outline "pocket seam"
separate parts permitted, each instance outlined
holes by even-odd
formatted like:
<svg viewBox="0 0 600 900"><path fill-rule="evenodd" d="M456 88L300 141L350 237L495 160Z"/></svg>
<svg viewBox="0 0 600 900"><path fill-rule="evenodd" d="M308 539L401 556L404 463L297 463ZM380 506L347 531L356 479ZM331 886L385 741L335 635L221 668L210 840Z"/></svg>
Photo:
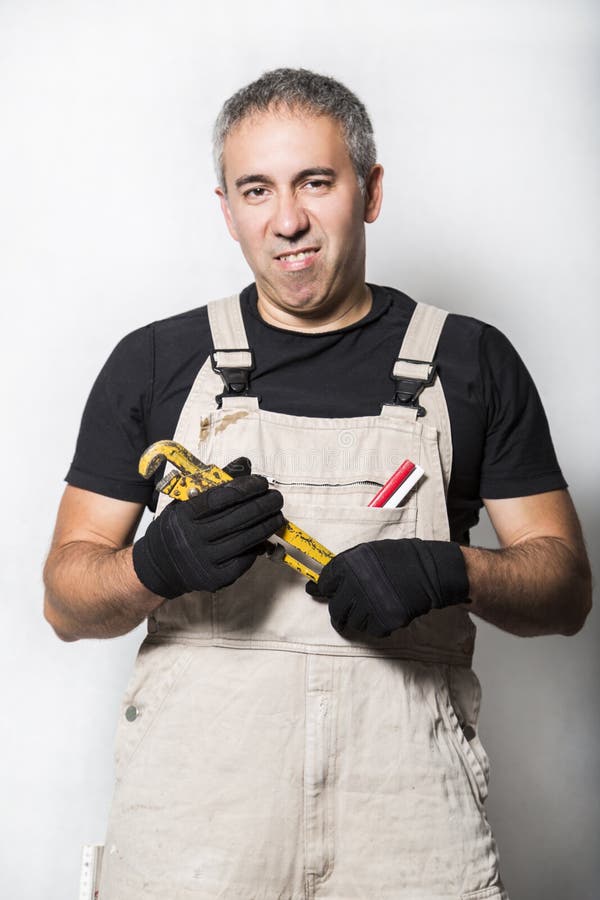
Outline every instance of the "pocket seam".
<svg viewBox="0 0 600 900"><path fill-rule="evenodd" d="M485 787L484 796L487 797L490 768L489 758L486 750L482 743L476 726L479 718L481 702L481 688L479 682L475 673L471 672L476 684L475 696L472 702L472 707L470 710L470 716L467 720L467 724L471 725L474 729L474 735L467 743L470 750L474 755L483 774ZM455 692L454 684L456 672L455 667L449 667L447 680L450 702L456 713L457 705L454 700ZM459 727L462 729L459 717Z"/></svg>
<svg viewBox="0 0 600 900"><path fill-rule="evenodd" d="M476 802L482 807L487 797L488 791L486 776L481 764L465 736L453 704L447 677L441 672L441 691L442 695L441 712L447 727L450 738L462 761L472 788ZM477 894L474 899L477 900Z"/></svg>
<svg viewBox="0 0 600 900"><path fill-rule="evenodd" d="M146 722L145 728L138 736L137 740L127 758L119 767L117 781L122 781L126 774L134 758L145 741L167 699L176 685L180 680L190 663L193 655L193 651L189 651L177 659L169 669L163 682L166 688L160 701ZM127 691L121 711L122 716L127 706L135 703L136 693Z"/></svg>
<svg viewBox="0 0 600 900"><path fill-rule="evenodd" d="M403 524L415 524L417 517L417 509L415 505L400 506L390 509L354 505L334 504L328 506L323 503L314 504L306 503L301 503L288 495L283 498L286 511L291 510L291 518L302 518L329 521L336 521L342 517L355 523L363 522L369 524L377 523L386 525Z"/></svg>
<svg viewBox="0 0 600 900"><path fill-rule="evenodd" d="M472 892L469 892L461 894L460 900L506 900L506 893L504 889L497 886L486 888Z"/></svg>

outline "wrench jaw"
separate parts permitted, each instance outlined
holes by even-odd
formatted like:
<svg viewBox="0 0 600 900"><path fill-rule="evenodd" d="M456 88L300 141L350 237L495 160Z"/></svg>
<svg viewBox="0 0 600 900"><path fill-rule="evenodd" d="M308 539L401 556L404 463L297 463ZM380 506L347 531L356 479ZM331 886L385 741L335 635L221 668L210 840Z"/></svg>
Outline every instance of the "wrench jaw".
<svg viewBox="0 0 600 900"><path fill-rule="evenodd" d="M150 478L157 470L173 453L173 449L172 445L176 442L164 441L158 441L146 448L139 461L138 468L139 473L146 479Z"/></svg>
<svg viewBox="0 0 600 900"><path fill-rule="evenodd" d="M156 491L167 495L178 500L185 501L194 497L210 488L231 480L227 474L213 466L205 471L192 476L185 475L172 469L156 484Z"/></svg>
<svg viewBox="0 0 600 900"><path fill-rule="evenodd" d="M156 442L149 446L140 457L138 468L139 473L145 478L149 478L159 467L163 462L168 461L182 473L191 476L204 471L213 470L217 468L206 464L198 459L179 443L165 440ZM224 472L224 480L230 480Z"/></svg>
<svg viewBox="0 0 600 900"><path fill-rule="evenodd" d="M163 493L174 499L184 501L190 499L190 492L192 488L186 477L175 470L171 470L158 482L155 489L159 493ZM191 496L195 496L192 492Z"/></svg>
<svg viewBox="0 0 600 900"><path fill-rule="evenodd" d="M145 450L140 459L138 469L143 478L150 478L164 462L170 463L174 468L168 471L156 485L156 490L178 500L187 500L211 487L226 483L233 479L226 472L215 466L206 464L198 459L179 443L172 441L160 441L154 443Z"/></svg>

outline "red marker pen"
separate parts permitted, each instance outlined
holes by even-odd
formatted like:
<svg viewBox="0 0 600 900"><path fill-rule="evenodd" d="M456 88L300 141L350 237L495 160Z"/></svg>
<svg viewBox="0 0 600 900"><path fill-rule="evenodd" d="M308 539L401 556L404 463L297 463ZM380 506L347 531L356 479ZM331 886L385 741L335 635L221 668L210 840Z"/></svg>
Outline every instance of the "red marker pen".
<svg viewBox="0 0 600 900"><path fill-rule="evenodd" d="M409 460L404 460L398 468L368 504L369 507L382 508L394 508L398 506L425 473L423 469Z"/></svg>

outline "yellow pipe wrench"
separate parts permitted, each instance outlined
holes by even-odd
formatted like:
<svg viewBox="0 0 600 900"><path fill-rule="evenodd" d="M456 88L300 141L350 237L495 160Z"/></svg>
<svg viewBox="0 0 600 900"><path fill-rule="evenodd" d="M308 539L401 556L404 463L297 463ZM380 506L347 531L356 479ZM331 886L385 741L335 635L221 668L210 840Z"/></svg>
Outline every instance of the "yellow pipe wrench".
<svg viewBox="0 0 600 900"><path fill-rule="evenodd" d="M139 472L145 478L149 478L166 459L178 470L170 471L157 483L156 490L177 499L185 501L212 487L234 479L218 466L203 463L192 454L182 445L174 441L157 441L149 446L142 455L139 462ZM331 560L334 554L308 534L290 521L286 522L276 533L282 540L301 551L304 555L323 565ZM319 574L287 552L281 543L268 541L267 554L270 558L280 560L305 577L317 582Z"/></svg>

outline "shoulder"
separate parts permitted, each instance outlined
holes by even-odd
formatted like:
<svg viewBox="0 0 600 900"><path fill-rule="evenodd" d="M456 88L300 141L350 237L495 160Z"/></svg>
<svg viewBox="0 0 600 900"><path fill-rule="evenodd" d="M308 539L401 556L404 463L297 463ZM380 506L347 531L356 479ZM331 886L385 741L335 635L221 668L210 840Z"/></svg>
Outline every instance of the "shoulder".
<svg viewBox="0 0 600 900"><path fill-rule="evenodd" d="M478 353L484 336L490 333L501 334L493 326L482 320L473 317L452 312L448 312L440 340L441 345L446 352L462 352L469 347Z"/></svg>
<svg viewBox="0 0 600 900"><path fill-rule="evenodd" d="M177 393L190 385L197 371L211 351L211 340L206 307L201 307L161 319L135 329L124 336L111 351L96 378L88 402L88 408L94 408L103 397L112 410L116 405L125 407L129 410L135 408L135 415L144 418L149 416L156 400Z"/></svg>
<svg viewBox="0 0 600 900"><path fill-rule="evenodd" d="M465 354L470 355L475 362L482 353L500 354L507 352L514 356L518 356L511 342L501 330L486 321L470 316L449 311L440 306L417 301L399 289L387 286L369 285L373 293L374 303L379 307L387 306L391 317L406 325L409 321L418 305L439 307L447 315L440 336L439 353L450 359L456 357L464 358Z"/></svg>
<svg viewBox="0 0 600 900"><path fill-rule="evenodd" d="M154 377L156 365L169 364L169 359L173 362L195 356L199 353L210 349L210 332L206 307L202 307L149 323L130 332L121 338L110 353L98 377L100 381L117 379L120 381L132 379L136 382Z"/></svg>
<svg viewBox="0 0 600 900"><path fill-rule="evenodd" d="M504 375L518 371L527 372L518 353L510 340L501 330L485 321L469 316L453 313L448 313L440 338L438 350L440 369L449 372L461 372L462 377L470 383L474 381L483 384L493 381L502 381Z"/></svg>
<svg viewBox="0 0 600 900"><path fill-rule="evenodd" d="M475 378L480 382L483 400L488 403L495 392L511 393L516 390L535 390L534 385L526 366L511 340L497 327L481 320L463 315L449 314L440 341L440 356L445 357L450 365L457 366L469 377Z"/></svg>
<svg viewBox="0 0 600 900"><path fill-rule="evenodd" d="M142 348L157 339L161 340L173 337L180 337L189 333L190 329L201 329L208 326L208 317L207 308L203 306L158 320L153 321L137 328L124 335L115 346L115 350L134 350Z"/></svg>
<svg viewBox="0 0 600 900"><path fill-rule="evenodd" d="M474 376L478 371L482 344L486 345L490 340L493 345L506 340L502 334L486 322L472 317L451 312L443 308L443 304L418 302L403 291L385 286L372 285L374 301L380 308L386 307L383 324L387 327L391 327L402 337L417 307L436 307L446 314L439 340L437 351L437 359L441 371L447 375L453 373L457 368L462 370L469 368Z"/></svg>
<svg viewBox="0 0 600 900"><path fill-rule="evenodd" d="M161 356L163 351L169 354L174 353L181 358L186 355L186 349L196 347L210 340L207 307L200 307L151 322L128 333L118 342L109 358L110 361L134 364L144 358L153 357L157 354Z"/></svg>
<svg viewBox="0 0 600 900"><path fill-rule="evenodd" d="M373 308L376 313L380 313L384 311L390 316L406 325L410 319L417 305L417 302L401 290L389 286L379 285L369 283L368 287L370 288L373 299Z"/></svg>
<svg viewBox="0 0 600 900"><path fill-rule="evenodd" d="M468 408L484 428L492 428L517 414L527 406L540 405L536 387L526 366L509 338L497 327L481 319L448 311L440 336L437 354L439 372L451 413L462 412Z"/></svg>
<svg viewBox="0 0 600 900"><path fill-rule="evenodd" d="M183 342L193 341L209 333L209 323L207 307L202 306L152 322L146 328L151 331L153 339L156 344L162 343Z"/></svg>

